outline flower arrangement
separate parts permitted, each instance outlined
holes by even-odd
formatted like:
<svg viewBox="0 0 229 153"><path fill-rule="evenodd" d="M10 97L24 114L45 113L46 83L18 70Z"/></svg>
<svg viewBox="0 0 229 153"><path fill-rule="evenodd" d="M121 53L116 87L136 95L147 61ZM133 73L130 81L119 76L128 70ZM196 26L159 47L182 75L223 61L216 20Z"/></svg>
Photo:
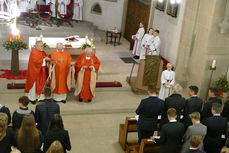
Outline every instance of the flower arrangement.
<svg viewBox="0 0 229 153"><path fill-rule="evenodd" d="M8 50L16 50L27 49L28 47L26 43L18 39L13 39L15 40L8 40L3 43L3 47L4 47Z"/></svg>
<svg viewBox="0 0 229 153"><path fill-rule="evenodd" d="M226 92L229 90L229 83L227 77L227 75L222 75L216 82L216 86L218 89L223 91Z"/></svg>
<svg viewBox="0 0 229 153"><path fill-rule="evenodd" d="M50 48L48 44L44 43L43 44L44 48L48 48L49 49Z"/></svg>
<svg viewBox="0 0 229 153"><path fill-rule="evenodd" d="M86 43L81 46L82 49L87 49L85 48L90 47L92 46L88 44Z"/></svg>

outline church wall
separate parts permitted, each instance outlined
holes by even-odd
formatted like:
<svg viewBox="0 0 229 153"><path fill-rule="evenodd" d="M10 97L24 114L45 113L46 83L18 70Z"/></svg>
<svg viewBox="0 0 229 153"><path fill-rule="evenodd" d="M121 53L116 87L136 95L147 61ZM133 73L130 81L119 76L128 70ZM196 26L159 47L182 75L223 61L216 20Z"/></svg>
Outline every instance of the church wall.
<svg viewBox="0 0 229 153"><path fill-rule="evenodd" d="M154 14L153 24L153 28L159 29L160 31L160 37L162 42L161 47L161 55L170 62L175 65L176 63L176 58L177 56L179 43L182 26L184 14L186 0L182 0L178 11L178 17L176 18L169 16L166 11L168 10L166 8L164 12L157 10L159 9L155 9ZM156 2L155 0L154 3Z"/></svg>
<svg viewBox="0 0 229 153"><path fill-rule="evenodd" d="M83 13L83 20L86 21L94 23L95 26L98 26L98 29L105 30L112 29L116 26L118 30L121 30L122 26L123 12L124 1L126 0L117 0L117 2L114 2L102 0L84 0ZM101 5L102 11L102 15L94 14L91 13L91 9L92 7L95 3L99 3Z"/></svg>

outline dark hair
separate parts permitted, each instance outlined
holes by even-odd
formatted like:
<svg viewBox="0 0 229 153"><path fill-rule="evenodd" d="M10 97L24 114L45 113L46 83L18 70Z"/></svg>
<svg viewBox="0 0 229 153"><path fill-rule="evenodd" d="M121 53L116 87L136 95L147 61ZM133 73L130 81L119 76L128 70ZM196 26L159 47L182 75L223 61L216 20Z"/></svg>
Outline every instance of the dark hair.
<svg viewBox="0 0 229 153"><path fill-rule="evenodd" d="M45 97L50 97L52 92L51 93L51 89L48 87L47 87L44 89L44 93Z"/></svg>
<svg viewBox="0 0 229 153"><path fill-rule="evenodd" d="M59 114L54 114L51 120L50 119L48 130L65 129L64 128L63 121L61 115Z"/></svg>
<svg viewBox="0 0 229 153"><path fill-rule="evenodd" d="M168 116L172 117L176 117L177 116L176 109L172 108L170 108L170 110L169 108L167 112Z"/></svg>
<svg viewBox="0 0 229 153"><path fill-rule="evenodd" d="M155 30L153 31L159 34L161 32L157 29Z"/></svg>
<svg viewBox="0 0 229 153"><path fill-rule="evenodd" d="M213 103L212 106L212 110L214 110L216 114L217 112L218 114L221 113L222 109L222 105L218 103Z"/></svg>
<svg viewBox="0 0 229 153"><path fill-rule="evenodd" d="M143 25L144 25L144 22L143 21L139 22Z"/></svg>
<svg viewBox="0 0 229 153"><path fill-rule="evenodd" d="M208 89L210 90L209 91L215 95L216 96L218 96L218 89L213 87Z"/></svg>
<svg viewBox="0 0 229 153"><path fill-rule="evenodd" d="M19 103L20 103L24 106L26 107L29 103L30 101L28 97L27 96L23 96L19 98Z"/></svg>
<svg viewBox="0 0 229 153"><path fill-rule="evenodd" d="M202 141L202 136L198 135L192 135L190 139L190 146L194 148L198 148Z"/></svg>
<svg viewBox="0 0 229 153"><path fill-rule="evenodd" d="M152 86L154 85L149 85L148 87L148 91L151 93L156 93L157 91L156 87Z"/></svg>
<svg viewBox="0 0 229 153"><path fill-rule="evenodd" d="M199 89L197 86L189 86L189 89L195 93L196 95L198 93Z"/></svg>
<svg viewBox="0 0 229 153"><path fill-rule="evenodd" d="M33 152L37 149L39 149L40 145L40 139L39 132L36 127L34 116L31 114L27 114L29 115L25 115L22 121L22 123L17 135L17 141L19 150L21 150L23 152Z"/></svg>
<svg viewBox="0 0 229 153"><path fill-rule="evenodd" d="M155 30L153 28L149 28L148 30L148 34L150 30Z"/></svg>

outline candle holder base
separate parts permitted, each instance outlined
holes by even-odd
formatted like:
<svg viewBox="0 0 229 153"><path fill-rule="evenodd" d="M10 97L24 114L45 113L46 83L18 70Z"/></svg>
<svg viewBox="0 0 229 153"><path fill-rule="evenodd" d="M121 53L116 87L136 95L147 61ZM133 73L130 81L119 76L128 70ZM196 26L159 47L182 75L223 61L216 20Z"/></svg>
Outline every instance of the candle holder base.
<svg viewBox="0 0 229 153"><path fill-rule="evenodd" d="M210 70L214 70L212 71L216 70L216 67L212 68L214 67L210 66Z"/></svg>

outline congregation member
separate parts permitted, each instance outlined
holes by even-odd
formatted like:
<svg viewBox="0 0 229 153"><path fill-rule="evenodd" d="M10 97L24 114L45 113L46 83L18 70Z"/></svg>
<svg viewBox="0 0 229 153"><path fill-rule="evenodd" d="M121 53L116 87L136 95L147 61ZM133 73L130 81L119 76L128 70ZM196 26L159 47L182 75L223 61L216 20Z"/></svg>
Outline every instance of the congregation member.
<svg viewBox="0 0 229 153"><path fill-rule="evenodd" d="M158 98L156 94L157 90L155 87L151 86L149 86L148 89L148 93L149 97L145 99L142 100L136 111L136 114L139 115L139 119L137 124L138 128L138 143L140 146L141 140L141 139L148 138L149 138L154 135L154 131L156 130L158 121L158 116L161 115L164 108L164 101Z"/></svg>
<svg viewBox="0 0 229 153"><path fill-rule="evenodd" d="M163 113L160 125L162 128L163 124L168 123L167 112L168 109L173 108L176 110L177 116L177 121L181 121L180 120L182 117L183 112L185 104L185 99L181 96L180 92L182 91L182 87L178 84L177 84L173 87L172 91L172 95L166 98L165 101L164 113Z"/></svg>
<svg viewBox="0 0 229 153"><path fill-rule="evenodd" d="M174 108L171 108L167 111L169 123L166 124L162 126L162 128L160 132L160 139L155 139L157 143L161 144L160 145L159 153L178 153L179 151L179 145L181 144L183 135L184 135L184 125L176 120L177 116L176 111Z"/></svg>
<svg viewBox="0 0 229 153"><path fill-rule="evenodd" d="M20 128L21 126L22 121L25 115L32 114L34 117L34 112L28 108L29 100L27 96L23 96L19 98L18 104L19 108L18 109L14 111L12 119L12 125L15 130Z"/></svg>
<svg viewBox="0 0 229 153"><path fill-rule="evenodd" d="M14 133L12 129L8 127L8 118L6 114L4 113L0 113L0 153L10 153L11 151L11 146L15 146L14 139Z"/></svg>
<svg viewBox="0 0 229 153"><path fill-rule="evenodd" d="M83 13L82 15L83 11L83 0L74 0L74 7L73 11L74 9L73 16L73 20L82 21L82 17Z"/></svg>
<svg viewBox="0 0 229 153"><path fill-rule="evenodd" d="M189 116L190 114L194 112L198 112L201 113L203 102L203 100L197 96L199 90L197 86L190 86L189 89L188 93L189 93L190 98L187 99L185 103L184 112L184 121L185 129L192 124L191 120Z"/></svg>
<svg viewBox="0 0 229 153"><path fill-rule="evenodd" d="M202 122L204 122L206 118L207 119L209 117L213 116L212 115L211 108L212 110L212 104L215 103L222 104L221 98L220 100L217 96L218 94L218 89L216 88L210 88L208 94L209 99L208 100L204 105L201 115L202 119Z"/></svg>
<svg viewBox="0 0 229 153"><path fill-rule="evenodd" d="M229 136L226 141L225 146L222 148L220 153L229 153Z"/></svg>
<svg viewBox="0 0 229 153"><path fill-rule="evenodd" d="M227 121L225 117L220 116L221 110L222 105L218 103L213 103L212 105L212 109L211 109L213 116L208 118L204 121L204 123L207 127L207 133L205 138L203 142L204 144L204 148L205 152L210 153L220 153L220 151L224 145L225 144L225 140L227 127Z"/></svg>
<svg viewBox="0 0 229 153"><path fill-rule="evenodd" d="M151 28L147 31L149 32L145 34L142 40L141 47L140 60L144 60L146 59L146 55L148 55L148 50L150 50L150 46L153 44L154 38L154 32L153 28Z"/></svg>
<svg viewBox="0 0 229 153"><path fill-rule="evenodd" d="M183 144L181 153L185 153L188 149L190 145L193 147L190 143L190 138L194 135L200 135L202 139L204 139L207 132L207 127L201 123L200 122L200 113L198 112L194 112L189 115L189 116L191 119L193 125L189 126L186 131L183 139L184 143ZM199 150L203 151L203 145L202 143L198 145Z"/></svg>
<svg viewBox="0 0 229 153"><path fill-rule="evenodd" d="M61 43L57 43L56 46L57 50L52 53L51 56L51 60L54 64L54 68L52 72L50 71L52 73L51 82L51 88L53 91L53 99L56 101L60 101L64 103L66 103L67 93L70 91L71 87L72 78L71 69L71 64L72 60L71 56L69 52L63 49L63 44ZM52 68L52 67L53 66L49 67Z"/></svg>
<svg viewBox="0 0 229 153"><path fill-rule="evenodd" d="M35 118L37 125L37 127L42 133L44 137L46 133L48 128L48 125L50 121L54 114L58 114L60 113L60 109L59 105L55 103L51 97L51 89L49 88L45 88L44 91L45 98L41 103L36 106L35 113Z"/></svg>
<svg viewBox="0 0 229 153"><path fill-rule="evenodd" d="M22 153L41 153L41 151L40 149L42 145L42 135L41 133L36 127L34 116L30 114L31 115L28 115L24 116L22 123L20 128L16 134L16 141L17 145L16 146L21 152Z"/></svg>
<svg viewBox="0 0 229 153"><path fill-rule="evenodd" d="M75 73L77 88L75 92L75 95L78 96L80 102L84 101L85 102L91 102L95 94L96 81L98 77L98 73L100 65L100 61L99 60L95 54L93 54L93 49L91 48L86 48L85 51L86 52L82 54L76 59L75 64L75 69L76 73Z"/></svg>
<svg viewBox="0 0 229 153"><path fill-rule="evenodd" d="M222 116L226 118L229 123L229 97L227 97L225 101L223 110L221 114Z"/></svg>
<svg viewBox="0 0 229 153"><path fill-rule="evenodd" d="M58 141L54 141L50 146L46 153L64 153L62 144L57 140Z"/></svg>
<svg viewBox="0 0 229 153"><path fill-rule="evenodd" d="M44 146L44 152L46 152L52 143L56 140L60 141L63 147L64 153L66 153L66 150L70 151L71 149L71 145L69 136L68 131L64 129L63 121L61 115L59 114L54 114L49 124L49 127L45 137Z"/></svg>
<svg viewBox="0 0 229 153"><path fill-rule="evenodd" d="M141 22L139 24L139 28L136 34L132 36L132 39L136 40L135 41L133 50L132 54L133 53L135 59L139 59L139 58L141 54L141 45L142 39L145 33L144 24L145 23Z"/></svg>
<svg viewBox="0 0 229 153"><path fill-rule="evenodd" d="M190 148L184 153L205 153L199 149L202 142L202 137L199 135L193 135L192 137L191 135L190 142Z"/></svg>
<svg viewBox="0 0 229 153"><path fill-rule="evenodd" d="M29 99L30 99L31 103L35 104L38 99L41 100L42 100L41 94L46 82L47 77L48 77L47 61L50 61L50 57L49 59L44 51L44 46L42 41L37 41L35 46L37 47L35 48L31 51L29 59L27 75L26 77L25 92Z"/></svg>
<svg viewBox="0 0 229 153"><path fill-rule="evenodd" d="M11 116L9 108L1 104L0 105L0 113L5 113L7 115L8 119L8 124L12 123L11 122Z"/></svg>
<svg viewBox="0 0 229 153"><path fill-rule="evenodd" d="M163 71L161 77L161 86L159 94L159 98L163 100L164 100L172 94L172 87L174 86L175 82L175 72L173 71L172 70L173 67L171 63L169 63L166 65L167 69L168 70Z"/></svg>

